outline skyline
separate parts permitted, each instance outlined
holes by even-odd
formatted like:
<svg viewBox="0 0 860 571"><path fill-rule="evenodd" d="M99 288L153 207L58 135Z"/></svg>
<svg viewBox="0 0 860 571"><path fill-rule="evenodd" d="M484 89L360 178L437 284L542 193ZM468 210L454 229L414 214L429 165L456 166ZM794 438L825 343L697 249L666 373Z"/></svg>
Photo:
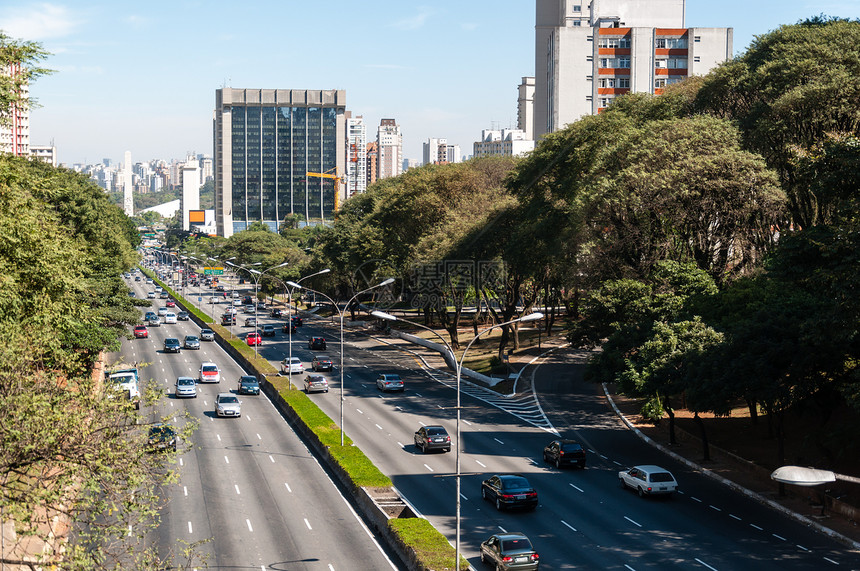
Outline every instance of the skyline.
<svg viewBox="0 0 860 571"><path fill-rule="evenodd" d="M133 161L182 158L188 153L212 155L212 116L217 88L345 89L348 111L364 116L370 143L382 118L394 118L402 128L405 158L421 161L423 144L429 137L446 138L468 156L482 129L516 127L517 86L523 76L534 75L534 2L523 0L476 1L456 4L448 1L423 6L385 0L365 4L334 0L323 9L300 2L252 1L237 10L234 3L192 0L169 3L159 0L147 3L88 1L35 3L9 0L0 9L0 28L12 38L39 42L52 54L43 65L57 72L37 80L29 90L41 107L30 111L31 145L55 144L61 164L96 163L105 158L120 162L125 151L131 151ZM853 18L860 16L860 0L817 3L798 0L758 2L687 0L686 27L733 27L735 55L746 50L754 36L817 14Z"/></svg>

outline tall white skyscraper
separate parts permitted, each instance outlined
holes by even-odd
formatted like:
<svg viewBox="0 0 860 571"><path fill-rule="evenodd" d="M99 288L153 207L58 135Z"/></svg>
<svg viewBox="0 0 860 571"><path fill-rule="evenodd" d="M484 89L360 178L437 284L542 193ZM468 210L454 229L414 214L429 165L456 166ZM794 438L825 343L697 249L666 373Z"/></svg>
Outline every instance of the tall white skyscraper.
<svg viewBox="0 0 860 571"><path fill-rule="evenodd" d="M124 154L124 159L122 172L123 198L123 208L126 215L130 217L134 215L133 190L133 177L131 157L131 152L127 150Z"/></svg>
<svg viewBox="0 0 860 571"><path fill-rule="evenodd" d="M366 126L362 116L352 117L351 112L346 111L346 142L347 146L346 153L346 196L350 197L366 190L367 182L366 170L367 166L366 145Z"/></svg>
<svg viewBox="0 0 860 571"><path fill-rule="evenodd" d="M632 92L659 94L665 86L693 75L703 75L732 56L733 32L732 28L685 28L685 0L593 0L588 3L578 0L536 0L534 120L534 138L561 129L585 115L596 114L609 105L615 97Z"/></svg>
<svg viewBox="0 0 860 571"><path fill-rule="evenodd" d="M402 174L402 136L399 125L397 125L395 119L382 119L379 126L377 134L378 154L378 179L396 176Z"/></svg>
<svg viewBox="0 0 860 571"><path fill-rule="evenodd" d="M199 192L201 184L197 158L190 154L181 169L182 183L182 191L180 197L180 209L182 228L186 231L190 230L190 211L200 209L200 196Z"/></svg>

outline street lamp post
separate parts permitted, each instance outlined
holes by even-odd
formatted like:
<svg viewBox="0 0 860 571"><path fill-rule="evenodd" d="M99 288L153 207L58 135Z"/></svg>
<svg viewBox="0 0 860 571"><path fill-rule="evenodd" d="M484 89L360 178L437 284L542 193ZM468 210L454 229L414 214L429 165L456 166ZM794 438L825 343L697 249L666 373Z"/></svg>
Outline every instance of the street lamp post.
<svg viewBox="0 0 860 571"><path fill-rule="evenodd" d="M360 291L348 300L343 310L328 296L322 292L301 286L296 282L289 281L286 283L295 289L303 289L321 295L332 303L333 307L337 310L340 318L340 428L341 446L344 446L344 403L345 399L344 390L344 319L345 311L349 308L350 304L362 294L377 288L386 286L393 282L394 278L388 278L380 283Z"/></svg>
<svg viewBox="0 0 860 571"><path fill-rule="evenodd" d="M288 265L290 262L284 262L262 271L251 269L246 270L254 277L255 289L254 317L255 323L255 332L259 332L259 326L257 322L258 314L258 291L259 281L266 272ZM258 355L259 342L254 345L255 349L255 359ZM260 265L258 263L253 265Z"/></svg>
<svg viewBox="0 0 860 571"><path fill-rule="evenodd" d="M424 325L380 311L372 311L371 315L389 321L402 321L431 332L443 342L455 366L456 376L456 438L455 461L456 469L455 478L456 500L456 510L455 519L456 523L455 538L455 569L459 569L460 549L461 514L461 484L460 443L461 431L460 427L461 413L461 394L460 390L462 367L467 353L475 341L485 334L495 329L519 322L529 322L541 319L545 316L541 312L536 312L505 322L493 325L478 332L469 342L458 361L451 345L438 332Z"/></svg>
<svg viewBox="0 0 860 571"><path fill-rule="evenodd" d="M290 372L290 386L291 384L292 350L292 300L294 289L293 287L287 288L288 296L287 300L288 314L287 322L289 357L288 365ZM300 278L292 282L298 285L304 280L309 278L330 272L330 268L327 268L317 272ZM291 282L287 282L288 286Z"/></svg>

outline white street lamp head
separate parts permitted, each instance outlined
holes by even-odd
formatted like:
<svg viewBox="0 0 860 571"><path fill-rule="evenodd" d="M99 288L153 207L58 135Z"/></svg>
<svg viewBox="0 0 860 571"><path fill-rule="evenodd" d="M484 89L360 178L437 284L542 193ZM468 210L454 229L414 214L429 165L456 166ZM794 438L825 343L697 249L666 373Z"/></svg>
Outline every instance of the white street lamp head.
<svg viewBox="0 0 860 571"><path fill-rule="evenodd" d="M527 322L539 320L544 318L544 314L540 312L535 312L525 316L518 320L522 322Z"/></svg>
<svg viewBox="0 0 860 571"><path fill-rule="evenodd" d="M303 287L299 284L293 281L287 281L286 284L294 288L303 289Z"/></svg>
<svg viewBox="0 0 860 571"><path fill-rule="evenodd" d="M272 269L283 267L289 265L289 262L284 262L280 264L273 267L275 268Z"/></svg>
<svg viewBox="0 0 860 571"><path fill-rule="evenodd" d="M387 313L375 310L370 313L375 317L390 321L396 321L397 317Z"/></svg>
<svg viewBox="0 0 860 571"><path fill-rule="evenodd" d="M394 282L395 281L394 278L387 278L387 279L380 283L377 287L380 287L388 285Z"/></svg>
<svg viewBox="0 0 860 571"><path fill-rule="evenodd" d="M831 471L795 466L783 466L778 468L771 474L771 478L777 482L809 487L821 484L834 482L837 476Z"/></svg>

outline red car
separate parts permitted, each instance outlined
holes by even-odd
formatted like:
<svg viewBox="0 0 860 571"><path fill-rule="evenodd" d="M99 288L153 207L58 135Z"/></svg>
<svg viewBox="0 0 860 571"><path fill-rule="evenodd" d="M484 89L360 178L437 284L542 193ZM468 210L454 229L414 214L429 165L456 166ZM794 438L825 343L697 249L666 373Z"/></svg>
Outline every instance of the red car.
<svg viewBox="0 0 860 571"><path fill-rule="evenodd" d="M175 301L171 299L168 299L166 303L166 307L175 307L176 305Z"/></svg>
<svg viewBox="0 0 860 571"><path fill-rule="evenodd" d="M262 335L258 332L253 332L246 335L246 341L249 346L260 345L262 344Z"/></svg>
<svg viewBox="0 0 860 571"><path fill-rule="evenodd" d="M141 325L135 326L134 331L134 338L148 338L148 330L146 326Z"/></svg>

